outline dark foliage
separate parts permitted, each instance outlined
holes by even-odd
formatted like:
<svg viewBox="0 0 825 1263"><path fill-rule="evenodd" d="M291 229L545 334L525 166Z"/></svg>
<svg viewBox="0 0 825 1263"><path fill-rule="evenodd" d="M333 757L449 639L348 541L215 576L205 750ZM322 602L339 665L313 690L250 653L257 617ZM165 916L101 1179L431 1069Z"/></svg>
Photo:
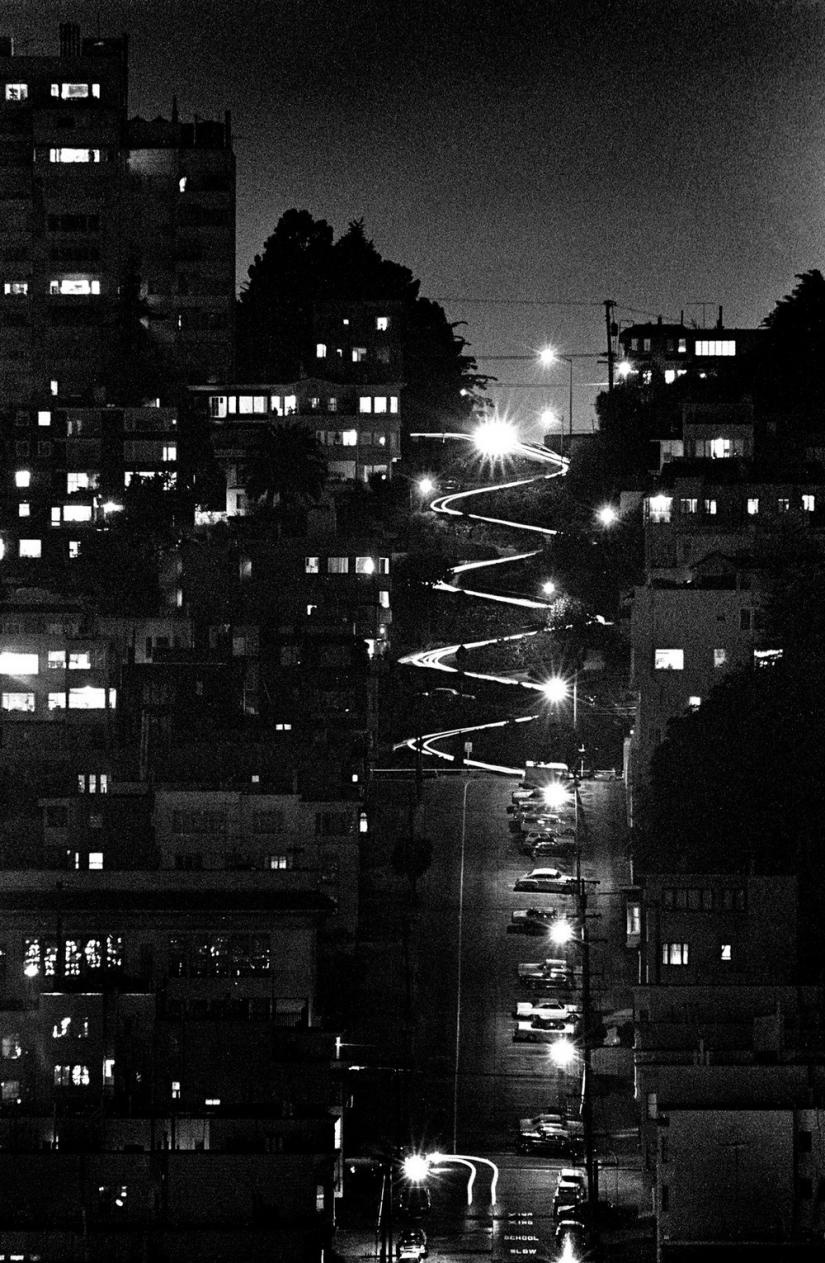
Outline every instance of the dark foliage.
<svg viewBox="0 0 825 1263"><path fill-rule="evenodd" d="M237 309L238 374L247 381L290 381L309 374L314 369L313 304L323 300L390 300L400 302L406 421L412 426L452 424L471 418L474 399L484 388L487 379L476 374L475 360L465 354L466 342L457 334L439 305L419 296L420 283L408 268L383 258L365 234L362 221L355 221L336 242L332 227L324 220L315 221L309 211L287 210L251 266Z"/></svg>
<svg viewBox="0 0 825 1263"><path fill-rule="evenodd" d="M325 455L313 432L299 423L283 425L269 425L262 429L257 447L246 477L247 492L251 498L261 500L264 508L271 509L275 500L287 507L305 504L318 498L324 489L327 477L327 468Z"/></svg>
<svg viewBox="0 0 825 1263"><path fill-rule="evenodd" d="M797 284L791 293L782 298L762 323L769 332L768 344L754 364L754 394L763 409L784 413L795 413L803 422L819 423L825 409L825 382L821 369L825 359L825 279L817 268L796 275Z"/></svg>

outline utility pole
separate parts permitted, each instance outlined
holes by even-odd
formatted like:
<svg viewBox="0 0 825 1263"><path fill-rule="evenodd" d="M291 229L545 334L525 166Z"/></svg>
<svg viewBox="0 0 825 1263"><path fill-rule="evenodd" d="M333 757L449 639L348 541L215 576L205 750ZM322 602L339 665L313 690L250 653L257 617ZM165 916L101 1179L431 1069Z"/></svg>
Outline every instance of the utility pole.
<svg viewBox="0 0 825 1263"><path fill-rule="evenodd" d="M593 1128L592 1095L592 1033L590 944L587 926L587 895L585 882L581 874L581 846L578 821L578 782L574 778L574 788L576 812L577 870L577 902L581 929L582 963L582 1050L583 1070L582 1093L582 1117L585 1153L585 1166L589 1208L588 1225L592 1246L595 1250L598 1245L598 1165L595 1152Z"/></svg>
<svg viewBox="0 0 825 1263"><path fill-rule="evenodd" d="M615 300L604 300L607 343L608 388L609 396L612 396L614 385L614 362L613 339L615 328L613 317L613 310L615 306Z"/></svg>

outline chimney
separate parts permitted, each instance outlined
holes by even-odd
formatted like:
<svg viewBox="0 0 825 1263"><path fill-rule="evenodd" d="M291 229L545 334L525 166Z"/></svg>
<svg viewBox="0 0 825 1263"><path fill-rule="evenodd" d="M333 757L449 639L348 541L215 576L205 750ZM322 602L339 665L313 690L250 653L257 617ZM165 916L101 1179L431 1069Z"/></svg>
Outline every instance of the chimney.
<svg viewBox="0 0 825 1263"><path fill-rule="evenodd" d="M231 111L227 110L225 112L224 137L224 147L228 149L232 148L231 135Z"/></svg>
<svg viewBox="0 0 825 1263"><path fill-rule="evenodd" d="M12 36L0 35L0 57L10 57L14 55L13 40Z"/></svg>
<svg viewBox="0 0 825 1263"><path fill-rule="evenodd" d="M171 123L176 124L179 122L178 101L176 94L172 99Z"/></svg>
<svg viewBox="0 0 825 1263"><path fill-rule="evenodd" d="M718 317L717 328L721 330L723 327L723 308L721 304L718 309Z"/></svg>
<svg viewBox="0 0 825 1263"><path fill-rule="evenodd" d="M60 46L60 57L75 57L80 56L81 52L80 30L79 25L72 23L61 23L59 28Z"/></svg>
<svg viewBox="0 0 825 1263"><path fill-rule="evenodd" d="M684 311L683 308L680 312L680 325L684 327Z"/></svg>

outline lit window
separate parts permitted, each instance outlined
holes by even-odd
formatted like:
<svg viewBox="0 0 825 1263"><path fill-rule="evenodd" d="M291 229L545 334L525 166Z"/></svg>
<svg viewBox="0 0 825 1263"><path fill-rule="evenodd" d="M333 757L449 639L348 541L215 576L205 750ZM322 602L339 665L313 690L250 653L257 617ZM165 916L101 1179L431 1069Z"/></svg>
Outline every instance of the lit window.
<svg viewBox="0 0 825 1263"><path fill-rule="evenodd" d="M379 557L378 562L378 574L388 574L390 567L390 561L389 557Z"/></svg>
<svg viewBox="0 0 825 1263"><path fill-rule="evenodd" d="M802 494L802 509L806 512L815 512L815 496L812 494Z"/></svg>
<svg viewBox="0 0 825 1263"><path fill-rule="evenodd" d="M26 518L30 516L31 507L28 502L21 502L18 506L18 516L21 518Z"/></svg>
<svg viewBox="0 0 825 1263"><path fill-rule="evenodd" d="M306 609L306 614L309 618L316 612L318 608L318 604L307 604Z"/></svg>
<svg viewBox="0 0 825 1263"><path fill-rule="evenodd" d="M331 574L346 574L349 570L349 558L345 556L330 556L327 560L327 572Z"/></svg>
<svg viewBox="0 0 825 1263"><path fill-rule="evenodd" d="M171 1093L172 1099L181 1099L181 1081L172 1081L171 1086Z"/></svg>
<svg viewBox="0 0 825 1263"><path fill-rule="evenodd" d="M397 414L399 410L399 400L397 396L390 396L390 413Z"/></svg>
<svg viewBox="0 0 825 1263"><path fill-rule="evenodd" d="M103 1083L104 1087L114 1087L114 1082L115 1060L111 1058L105 1058L103 1061ZM120 1198L116 1199L116 1205L121 1206L126 1195L126 1186L120 1186Z"/></svg>
<svg viewBox="0 0 825 1263"><path fill-rule="evenodd" d="M22 1048L19 1034L11 1034L2 1036L2 1057L7 1060L18 1059L22 1056Z"/></svg>
<svg viewBox="0 0 825 1263"><path fill-rule="evenodd" d="M758 497L750 497L747 501L747 512L749 516L758 515L760 502Z"/></svg>
<svg viewBox="0 0 825 1263"><path fill-rule="evenodd" d="M19 488L28 488L31 484L31 472L27 470L17 470L15 473L15 485Z"/></svg>
<svg viewBox="0 0 825 1263"><path fill-rule="evenodd" d="M64 278L60 280L54 279L49 282L49 293L53 296L59 295L64 296L77 296L100 295L100 280L88 278Z"/></svg>
<svg viewBox="0 0 825 1263"><path fill-rule="evenodd" d="M689 957L689 944L685 942L666 942L662 944L662 965L676 965L687 966Z"/></svg>
<svg viewBox="0 0 825 1263"><path fill-rule="evenodd" d="M327 400L327 411L331 413L337 412L338 408L338 402L337 397L331 396Z"/></svg>
<svg viewBox="0 0 825 1263"><path fill-rule="evenodd" d="M69 670L87 670L91 669L91 654L87 651L81 652L70 652L69 657L68 666Z"/></svg>
<svg viewBox="0 0 825 1263"><path fill-rule="evenodd" d="M736 352L736 344L735 340L718 340L697 340L695 344L695 355L703 357L728 357L735 356Z"/></svg>
<svg viewBox="0 0 825 1263"><path fill-rule="evenodd" d="M35 709L35 694L31 692L3 692L1 700L3 710L17 712L33 713Z"/></svg>
<svg viewBox="0 0 825 1263"><path fill-rule="evenodd" d="M96 476L93 476L86 472L69 472L67 475L67 494L72 494L78 491L91 489L93 477L96 483Z"/></svg>
<svg viewBox="0 0 825 1263"><path fill-rule="evenodd" d="M701 697L696 695L691 695L688 699L688 709L695 710L699 708L701 704Z"/></svg>
<svg viewBox="0 0 825 1263"><path fill-rule="evenodd" d="M380 332L384 332L388 331L390 323L390 318L387 316L378 316L376 319L376 330Z"/></svg>
<svg viewBox="0 0 825 1263"><path fill-rule="evenodd" d="M726 648L714 648L713 655L714 668L720 668L726 665L728 658L728 652Z"/></svg>
<svg viewBox="0 0 825 1263"><path fill-rule="evenodd" d="M176 445L172 444L163 446L162 451L162 459L165 461L172 462L176 461L177 455L177 450Z"/></svg>
<svg viewBox="0 0 825 1263"><path fill-rule="evenodd" d="M69 709L106 709L106 688L89 686L69 689ZM114 689L109 691L113 693Z"/></svg>
<svg viewBox="0 0 825 1263"><path fill-rule="evenodd" d="M777 512L782 513L789 512L790 508L790 499L786 497L779 497L777 500Z"/></svg>
<svg viewBox="0 0 825 1263"><path fill-rule="evenodd" d="M357 430L348 430L341 433L341 444L344 446L357 446Z"/></svg>
<svg viewBox="0 0 825 1263"><path fill-rule="evenodd" d="M247 557L241 557L239 560L239 579L244 580L251 578L252 574L252 560Z"/></svg>
<svg viewBox="0 0 825 1263"><path fill-rule="evenodd" d="M275 723L275 731L292 731L292 723Z"/></svg>
<svg viewBox="0 0 825 1263"><path fill-rule="evenodd" d="M383 608L390 608L390 594L388 590L381 590L379 593L379 606Z"/></svg>
<svg viewBox="0 0 825 1263"><path fill-rule="evenodd" d="M22 653L3 650L0 654L0 675L17 676L26 676L37 675L39 671L39 661L37 653Z"/></svg>
<svg viewBox="0 0 825 1263"><path fill-rule="evenodd" d="M227 414L227 398L224 396L209 396L209 413L211 418L224 418Z"/></svg>
<svg viewBox="0 0 825 1263"><path fill-rule="evenodd" d="M103 861L103 852L89 852L88 859L88 866L89 870L102 870L104 866Z"/></svg>
<svg viewBox="0 0 825 1263"><path fill-rule="evenodd" d="M732 944L720 944L720 959L723 961L732 961Z"/></svg>
<svg viewBox="0 0 825 1263"><path fill-rule="evenodd" d="M359 412L363 414L369 414L372 410L372 398L368 396L361 396L359 399Z"/></svg>
<svg viewBox="0 0 825 1263"><path fill-rule="evenodd" d="M380 396L373 399L373 409L375 414L383 414L387 412L387 397Z"/></svg>
<svg viewBox="0 0 825 1263"><path fill-rule="evenodd" d="M659 670L684 670L684 649L664 648L654 650L654 669Z"/></svg>
<svg viewBox="0 0 825 1263"><path fill-rule="evenodd" d="M374 558L368 557L356 557L355 562L355 572L359 574L373 574L376 568Z"/></svg>
<svg viewBox="0 0 825 1263"><path fill-rule="evenodd" d="M326 344L318 342L316 346L316 358L325 358L327 354L327 348Z"/></svg>
<svg viewBox="0 0 825 1263"><path fill-rule="evenodd" d="M70 164L81 163L99 163L101 159L101 151L97 149L87 149L63 147L59 148L50 148L49 153L49 162L54 163Z"/></svg>
<svg viewBox="0 0 825 1263"><path fill-rule="evenodd" d="M92 505L67 505L63 507L63 520L67 522L72 521L90 521L92 517Z"/></svg>
<svg viewBox="0 0 825 1263"><path fill-rule="evenodd" d="M776 649L755 649L753 653L753 661L755 667L770 667L776 665L781 659L783 655L783 650L780 648Z"/></svg>
<svg viewBox="0 0 825 1263"><path fill-rule="evenodd" d="M664 373L664 379L666 384L672 384L676 379L676 371L672 369L666 369Z"/></svg>
<svg viewBox="0 0 825 1263"><path fill-rule="evenodd" d="M695 498L681 498L679 502L680 508L680 513L685 514L696 514L698 510L698 500Z"/></svg>
<svg viewBox="0 0 825 1263"><path fill-rule="evenodd" d="M305 559L305 573L315 574L319 573L319 556L307 556Z"/></svg>
<svg viewBox="0 0 825 1263"><path fill-rule="evenodd" d="M68 543L68 553L69 559L76 559L80 554L80 541L70 540Z"/></svg>
<svg viewBox="0 0 825 1263"><path fill-rule="evenodd" d="M22 281L17 282L4 282L4 295L11 296L24 296L28 294L28 282Z"/></svg>
<svg viewBox="0 0 825 1263"><path fill-rule="evenodd" d="M40 558L42 553L42 543L40 539L19 539L19 556L29 558Z"/></svg>
<svg viewBox="0 0 825 1263"><path fill-rule="evenodd" d="M667 523L671 521L672 498L662 495L651 496L648 502L649 510L649 519L651 523Z"/></svg>
<svg viewBox="0 0 825 1263"><path fill-rule="evenodd" d="M5 85L5 101L22 101L28 99L28 85L24 83L9 83Z"/></svg>
<svg viewBox="0 0 825 1263"><path fill-rule="evenodd" d="M359 833L368 833L368 817L366 811L361 810L359 814Z"/></svg>
<svg viewBox="0 0 825 1263"><path fill-rule="evenodd" d="M365 347L352 347L352 362L358 363L366 361L367 351Z"/></svg>
<svg viewBox="0 0 825 1263"><path fill-rule="evenodd" d="M48 710L66 710L66 696L65 692L49 692L48 697Z"/></svg>
<svg viewBox="0 0 825 1263"><path fill-rule="evenodd" d="M293 395L284 396L284 415L291 415L297 413L297 396Z"/></svg>
<svg viewBox="0 0 825 1263"><path fill-rule="evenodd" d="M704 511L706 515L716 515L717 511L717 503L716 499L704 499Z"/></svg>

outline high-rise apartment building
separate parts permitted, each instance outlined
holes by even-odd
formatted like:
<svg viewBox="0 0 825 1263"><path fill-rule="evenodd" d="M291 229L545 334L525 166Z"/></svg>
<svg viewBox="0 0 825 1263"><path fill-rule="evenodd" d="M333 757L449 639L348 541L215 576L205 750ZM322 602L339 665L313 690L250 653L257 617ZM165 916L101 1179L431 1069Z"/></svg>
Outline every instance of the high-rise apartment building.
<svg viewBox="0 0 825 1263"><path fill-rule="evenodd" d="M61 25L59 56L15 56L11 38L0 37L0 423L4 450L0 496L0 538L7 562L39 563L77 556L82 544L76 530L98 521L105 502L114 502L135 473L160 477L173 486L178 457L175 414L163 408L152 417L142 405L175 404L172 392L182 381L225 380L232 368L234 293L234 167L229 120L180 122L175 104L171 120L128 120L128 39L81 38L78 26ZM37 583L37 573L14 576ZM125 419L123 404L136 410ZM63 528L72 522L71 541Z"/></svg>

